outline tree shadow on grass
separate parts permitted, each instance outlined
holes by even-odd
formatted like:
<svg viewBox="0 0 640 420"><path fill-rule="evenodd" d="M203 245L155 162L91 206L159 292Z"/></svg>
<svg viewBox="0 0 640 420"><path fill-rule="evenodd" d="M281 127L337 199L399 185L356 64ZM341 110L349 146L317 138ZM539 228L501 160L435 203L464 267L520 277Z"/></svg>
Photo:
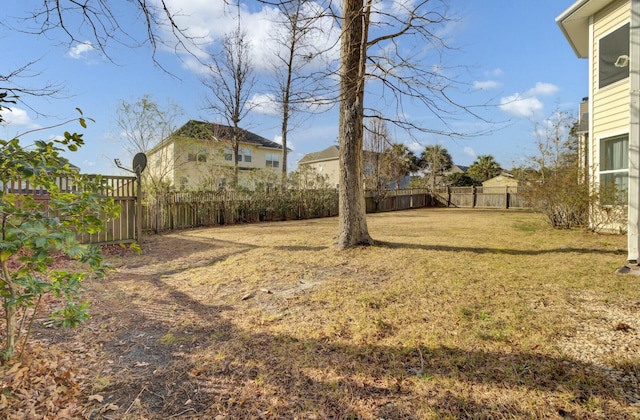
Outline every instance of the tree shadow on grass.
<svg viewBox="0 0 640 420"><path fill-rule="evenodd" d="M481 247L471 247L457 246L437 245L419 244L401 243L375 240L375 246L391 249L416 249L428 251L438 251L458 253L461 252L468 252L480 254L489 254L524 255L533 256L557 253L603 254L624 255L627 253L620 250L607 250L588 248L573 248L567 247L551 249L544 249L538 250L528 249L524 250Z"/></svg>
<svg viewBox="0 0 640 420"><path fill-rule="evenodd" d="M381 340L356 345L339 337L306 338L268 332L268 327L257 326L249 332L234 324L234 312L243 308L208 303L196 293L187 293L171 286L155 275L136 275L137 292L124 289L113 290L108 283L92 298L107 300L101 304L94 302L97 311L86 331L96 331L106 363L99 375L110 378L111 383L97 391L106 396L105 402L118 405L118 410L103 415L97 405L92 418L140 418L215 418L218 414L227 419L244 418L388 418L398 419L441 418L538 418L542 417L575 418L632 418L629 406L616 383L599 367L554 356L525 351L468 350L438 345L409 347L405 345L380 344Z"/></svg>

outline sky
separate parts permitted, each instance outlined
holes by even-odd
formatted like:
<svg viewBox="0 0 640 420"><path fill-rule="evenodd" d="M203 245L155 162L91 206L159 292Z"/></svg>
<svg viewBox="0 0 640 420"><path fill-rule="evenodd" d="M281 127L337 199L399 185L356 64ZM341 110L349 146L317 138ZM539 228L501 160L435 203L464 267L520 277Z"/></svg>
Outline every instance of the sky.
<svg viewBox="0 0 640 420"><path fill-rule="evenodd" d="M580 100L588 94L587 60L577 58L555 22L555 18L572 4L574 0L540 0L533 2L506 0L448 0L449 10L455 20L438 29L437 34L453 48L445 51L437 67L461 87L452 95L459 103L470 106L481 118L461 113L443 123L419 102L405 101L401 114L430 131L458 132L453 136L389 127L394 141L404 143L418 155L428 145L440 144L449 151L455 164L469 166L480 155L491 155L506 169L524 164L536 151L535 123L541 124L558 109L576 117ZM52 139L66 131L83 133L85 147L66 156L85 173L124 174L113 162L119 158L126 167L130 166L131 157L125 150L125 141L117 126L117 108L122 101L132 103L148 94L163 108L175 103L184 111L175 123L178 127L191 119L223 122L207 108L207 89L202 82L203 68L193 56L160 46L154 54L159 66L152 60L153 50L149 45L132 48L133 40L121 38L119 42L108 42L105 55L82 33L88 28L75 25L74 17L70 15L69 26L82 42L71 42L61 29L42 34L22 33L16 27L32 33L37 24L20 19L33 13L39 2L8 2L3 7L3 23L0 27L0 43L3 53L2 76L33 62L21 77L15 80L20 87L33 88L51 85L61 89L54 97L21 96L21 101L2 113L5 122L0 127L0 138L7 139L26 132L21 138L25 145L37 139ZM258 81L250 96L257 105L241 123L243 127L268 139L280 142L280 122L267 101L269 73L268 34L273 26L274 11L254 0L241 0L241 21L253 50L252 61ZM225 14L221 1L192 1L168 0L168 4L176 8L179 24L199 40L202 47L214 51L223 36L236 26L236 13ZM338 143L338 113L335 107L327 111L298 116L293 130L289 135L289 170L293 170L304 155ZM144 27L128 7L129 2L116 2L114 13L133 38L144 35ZM388 117L397 112L383 92L373 90L365 99L365 106L374 107ZM324 46L328 60L338 56L335 33L325 28L323 36L315 36L315 42ZM78 108L91 120L85 130L77 123L44 129L78 117ZM411 2L415 0L384 0L382 7L392 8L394 1ZM428 52L415 55L423 60L434 60ZM401 40L400 47L421 49L417 46ZM437 66L430 61L424 65Z"/></svg>

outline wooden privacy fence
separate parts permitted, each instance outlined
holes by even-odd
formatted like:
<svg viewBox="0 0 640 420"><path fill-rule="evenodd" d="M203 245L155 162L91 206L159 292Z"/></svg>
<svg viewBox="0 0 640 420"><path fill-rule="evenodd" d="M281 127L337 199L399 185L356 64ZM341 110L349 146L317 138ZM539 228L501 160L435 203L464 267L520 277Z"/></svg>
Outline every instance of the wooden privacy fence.
<svg viewBox="0 0 640 420"><path fill-rule="evenodd" d="M93 234L87 234L79 236L79 240L84 243L104 244L113 243L130 243L136 240L136 229L137 225L136 214L136 200L137 196L136 185L136 177L122 176L110 176L102 175L102 179L107 187L102 193L113 198L115 203L119 205L121 209L120 215L112 220L105 220L105 231ZM48 191L40 186L34 185L27 181L15 180L0 185L4 193L32 195L37 202L48 204L50 197ZM58 187L64 192L76 192L77 188L70 178L62 177L55 180ZM94 178L97 175L89 175Z"/></svg>
<svg viewBox="0 0 640 420"><path fill-rule="evenodd" d="M516 208L524 208L525 204L522 199L522 187L515 187L504 186L500 187L440 187L435 189L434 194L434 199L441 205L447 207L478 208L499 208L503 209Z"/></svg>
<svg viewBox="0 0 640 420"><path fill-rule="evenodd" d="M382 212L411 209L411 208L430 207L436 205L436 203L427 189L397 189L387 191L383 198L379 197L375 190L369 190L365 191L366 209L367 213Z"/></svg>
<svg viewBox="0 0 640 420"><path fill-rule="evenodd" d="M291 220L335 216L338 212L338 196L336 190L275 190L268 192L244 192L226 191L204 192L177 192L154 196L146 196L143 202L143 229L158 232L165 230L203 226L210 226L250 222Z"/></svg>
<svg viewBox="0 0 640 420"><path fill-rule="evenodd" d="M102 176L102 178L110 188L105 190L105 195L112 196L115 203L120 206L120 216L111 220L105 221L106 230L95 234L81 236L84 243L99 243L103 244L116 243L131 243L138 240L137 233L137 226L140 220L136 216L136 207L138 195L136 177L134 176Z"/></svg>
<svg viewBox="0 0 640 420"><path fill-rule="evenodd" d="M240 192L226 191L204 192L175 192L154 196L146 195L143 201L142 230L159 232L167 230L205 226L212 226L251 222L293 220L334 216L338 215L338 191L334 189L323 190L276 190L269 192ZM523 207L516 187L450 187L438 189L432 194L426 189L409 189L389 190L382 198L373 191L365 191L366 209L367 213L392 211L428 207L510 208Z"/></svg>

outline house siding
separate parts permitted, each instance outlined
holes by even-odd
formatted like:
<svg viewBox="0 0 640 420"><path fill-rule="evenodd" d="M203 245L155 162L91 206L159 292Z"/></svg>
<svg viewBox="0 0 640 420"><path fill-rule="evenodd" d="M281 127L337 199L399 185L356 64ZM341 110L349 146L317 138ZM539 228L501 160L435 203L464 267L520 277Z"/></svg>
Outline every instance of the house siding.
<svg viewBox="0 0 640 420"><path fill-rule="evenodd" d="M339 161L337 158L335 159L305 163L299 163L299 166L307 166L313 168L317 173L322 175L327 176L327 181L330 186L338 186L339 182Z"/></svg>
<svg viewBox="0 0 640 420"><path fill-rule="evenodd" d="M153 149L148 153L149 165L149 171L155 174L163 174L162 179L179 189L215 188L232 179L235 164L235 160L224 160L224 152L225 148L231 149L231 143L224 139L220 140L206 135L209 129L212 132L222 127L220 130L230 128L225 126L216 126L212 128L213 124L191 120L187 123L166 141ZM263 169L270 173L269 177L275 180L282 170L282 147L253 133L245 132L249 140L245 142L241 142L239 151L244 158L238 162L239 171L238 180L241 186L251 187L254 180L255 170ZM278 167L267 167L267 157L269 153L276 155L279 163ZM244 162L245 150L250 150L251 162ZM205 132L205 138L195 137ZM189 160L190 153L195 158L194 160ZM263 177L264 171L258 177Z"/></svg>
<svg viewBox="0 0 640 420"><path fill-rule="evenodd" d="M185 149L181 152L176 160L174 185L180 188L183 178L187 179L186 185L190 188L198 188L210 177L220 180L224 178L230 179L235 164L234 160L224 160L224 147L231 148L227 142L215 142L195 141L191 139L183 145ZM239 170L239 182L245 182L248 174L247 169L253 170L262 169L269 170L277 173L281 173L281 166L275 167L266 167L266 157L268 153L276 153L279 158L279 165L282 165L282 150L258 147L253 144L240 143L240 149L251 149L251 162L238 162ZM206 162L194 161L188 161L188 152L195 153L206 152Z"/></svg>
<svg viewBox="0 0 640 420"><path fill-rule="evenodd" d="M629 78L625 79L603 88L598 88L599 58L599 39L630 21L630 8L628 0L620 0L614 2L594 15L592 28L593 32L592 59L592 102L593 110L591 114L592 122L592 144L593 162L598 162L599 146L600 140L607 137L628 132L630 121L629 98Z"/></svg>

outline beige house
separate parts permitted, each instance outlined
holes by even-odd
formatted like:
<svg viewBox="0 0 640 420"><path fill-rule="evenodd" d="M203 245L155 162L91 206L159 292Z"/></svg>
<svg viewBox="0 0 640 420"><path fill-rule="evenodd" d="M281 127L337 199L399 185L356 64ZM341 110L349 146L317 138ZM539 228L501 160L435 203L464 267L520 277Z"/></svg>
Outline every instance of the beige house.
<svg viewBox="0 0 640 420"><path fill-rule="evenodd" d="M273 174L274 178L281 173L282 145L243 129L237 156L234 156L231 141L232 127L213 123L190 120L147 153L148 165L144 175L160 180L164 183L179 189L216 188L226 185L230 181L236 160L239 168L239 185L251 183L251 175L260 169L267 170L266 174Z"/></svg>
<svg viewBox="0 0 640 420"><path fill-rule="evenodd" d="M593 174L591 184L595 186L605 183L615 185L618 191L627 191L628 207L627 231L628 237L628 261L638 263L640 244L639 230L640 158L640 41L640 0L578 0L558 17L556 21L577 56L589 60L589 95L586 102L588 118L580 117L587 122L582 132L584 159Z"/></svg>
<svg viewBox="0 0 640 420"><path fill-rule="evenodd" d="M339 184L339 151L338 146L333 145L321 151L306 154L298 163L299 167L305 167L313 168L318 173L327 177L329 185L337 187Z"/></svg>
<svg viewBox="0 0 640 420"><path fill-rule="evenodd" d="M508 173L504 172L501 174L487 180L482 183L483 188L494 187L519 187L519 181L512 175Z"/></svg>

